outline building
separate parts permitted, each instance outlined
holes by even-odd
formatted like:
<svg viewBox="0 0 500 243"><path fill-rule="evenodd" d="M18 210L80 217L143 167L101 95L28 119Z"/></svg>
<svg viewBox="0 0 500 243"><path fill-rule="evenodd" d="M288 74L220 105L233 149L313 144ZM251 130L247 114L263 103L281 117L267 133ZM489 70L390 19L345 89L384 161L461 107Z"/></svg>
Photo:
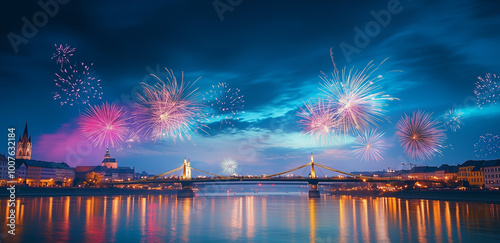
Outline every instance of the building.
<svg viewBox="0 0 500 243"><path fill-rule="evenodd" d="M137 173L139 172L135 173L135 180L148 179L146 178L157 176L154 174L148 174L148 173L144 171L140 173Z"/></svg>
<svg viewBox="0 0 500 243"><path fill-rule="evenodd" d="M109 151L109 149L107 149L105 154L104 159L101 164L101 166L106 167L112 169L116 169L118 168L118 164L116 158L111 158Z"/></svg>
<svg viewBox="0 0 500 243"><path fill-rule="evenodd" d="M72 186L73 181L75 177L75 172L70 166L63 162L60 163L35 160L17 159L16 164L19 171L26 171L25 177L21 175L17 178L23 180L25 185L36 187L42 187L61 186L65 187Z"/></svg>
<svg viewBox="0 0 500 243"><path fill-rule="evenodd" d="M16 146L17 148L16 155L16 159L25 159L30 160L31 158L32 144L31 140L31 136L28 135L28 129L27 122L22 136L20 137L18 142Z"/></svg>
<svg viewBox="0 0 500 243"><path fill-rule="evenodd" d="M483 187L485 183L484 182L484 178L482 166L485 161L483 160L469 160L460 165L459 167L457 175L458 181L464 182L468 183L469 186L474 187Z"/></svg>
<svg viewBox="0 0 500 243"><path fill-rule="evenodd" d="M100 166L77 166L75 169L76 174L76 178L80 181L85 181L89 173L93 172L99 174L101 177L101 181L105 181L109 182L116 181L123 181L134 180L135 172L135 168L125 167L119 167L116 159L111 157L108 148L102 162Z"/></svg>
<svg viewBox="0 0 500 243"><path fill-rule="evenodd" d="M416 180L433 179L428 177L432 177L434 172L437 170L437 167L433 166L422 166L420 167L414 167L409 171L408 175L408 179Z"/></svg>
<svg viewBox="0 0 500 243"><path fill-rule="evenodd" d="M456 181L457 179L458 166L451 166L446 164L442 164L441 166L437 168L433 175L433 179L444 180L448 181L449 180Z"/></svg>
<svg viewBox="0 0 500 243"><path fill-rule="evenodd" d="M4 155L6 154L0 154L0 186L2 186L6 185L7 181L9 180L8 175L8 161L6 156Z"/></svg>
<svg viewBox="0 0 500 243"><path fill-rule="evenodd" d="M485 186L486 188L495 189L499 189L500 187L500 160L496 159L498 160L494 160L486 161L483 165L483 170Z"/></svg>

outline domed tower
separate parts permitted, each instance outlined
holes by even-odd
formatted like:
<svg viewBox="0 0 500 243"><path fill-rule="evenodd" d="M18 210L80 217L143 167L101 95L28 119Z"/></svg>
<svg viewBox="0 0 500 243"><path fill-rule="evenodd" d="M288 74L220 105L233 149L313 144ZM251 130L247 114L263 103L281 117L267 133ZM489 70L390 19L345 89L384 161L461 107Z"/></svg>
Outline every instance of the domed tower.
<svg viewBox="0 0 500 243"><path fill-rule="evenodd" d="M27 124L26 122L25 128L23 134L19 139L18 143L17 144L16 159L22 159L31 160L31 155L32 147L31 136L28 135L28 129Z"/></svg>
<svg viewBox="0 0 500 243"><path fill-rule="evenodd" d="M102 162L102 166L105 167L115 169L118 167L117 164L117 160L115 158L111 158L109 151L109 147L106 151L106 153Z"/></svg>

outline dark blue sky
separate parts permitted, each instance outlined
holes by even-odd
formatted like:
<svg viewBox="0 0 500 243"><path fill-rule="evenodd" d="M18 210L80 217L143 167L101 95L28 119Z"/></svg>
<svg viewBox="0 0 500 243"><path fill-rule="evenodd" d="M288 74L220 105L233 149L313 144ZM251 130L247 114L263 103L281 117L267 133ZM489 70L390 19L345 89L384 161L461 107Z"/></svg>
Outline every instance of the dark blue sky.
<svg viewBox="0 0 500 243"><path fill-rule="evenodd" d="M462 162L475 157L473 145L484 133L499 134L500 107L479 110L471 100L477 76L500 72L500 18L498 14L500 3L493 1L468 1L436 3L432 1L267 1L245 0L219 15L213 2L228 4L226 0L214 1L164 1L160 2L112 1L72 1L59 7L58 11L44 23L15 50L8 37L10 32L22 36L23 16L31 21L43 8L34 1L8 1L1 10L1 33L0 68L2 112L1 127L16 126L20 131L28 121L34 144L33 158L54 161L67 161L71 166L99 164L105 149L87 149L87 143L81 142L76 130L79 113L77 107L61 106L52 99L55 90L53 78L59 66L51 59L55 43L68 44L78 49L74 59L94 63L94 70L101 80L105 101L128 104L141 81L147 81L149 72L160 72L165 66L180 75L183 70L187 81L202 77L197 84L203 94L213 84L223 81L240 88L245 100L245 112L235 124L235 129L211 129L211 136L193 135L192 142L172 142L142 143L120 150L110 149L120 164L154 173L177 167L185 156L190 157L194 167L220 173L219 162L230 156L239 163L239 173L268 173L306 163L310 152L315 152L315 161L346 171L383 169L388 167L399 169L401 162L408 162L395 135L395 125L402 115L420 109L440 117L446 110L456 107L464 112L464 127L454 133L446 131L447 141L454 149L444 149L442 156L418 163L433 165ZM365 163L351 154L351 144L325 145L315 144L301 133L296 114L301 103L320 95L320 71L331 73L333 69L329 54L330 47L334 50L336 65L362 68L370 61L380 62L389 57L378 73L384 76L383 91L400 99L387 105L388 122L378 124L390 146L383 161ZM375 23L377 13L392 11L391 18L362 43L358 43L356 28L364 31ZM349 45L357 51L346 56L341 48Z"/></svg>

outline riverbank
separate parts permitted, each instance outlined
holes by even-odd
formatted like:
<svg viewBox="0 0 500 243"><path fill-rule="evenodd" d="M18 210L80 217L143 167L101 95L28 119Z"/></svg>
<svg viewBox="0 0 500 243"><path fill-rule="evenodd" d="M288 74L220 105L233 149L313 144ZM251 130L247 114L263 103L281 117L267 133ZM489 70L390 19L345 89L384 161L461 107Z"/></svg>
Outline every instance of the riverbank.
<svg viewBox="0 0 500 243"><path fill-rule="evenodd" d="M469 191L447 190L440 190L442 191L434 190L421 191L417 190L405 190L393 192L386 192L374 190L362 190L342 191L339 190L335 191L329 191L325 193L335 195L346 195L362 197L372 196L373 197L394 197L404 199L419 199L436 200L459 201L475 201L496 203L500 203L500 191Z"/></svg>
<svg viewBox="0 0 500 243"><path fill-rule="evenodd" d="M177 193L177 190L159 190L137 189L106 188L63 188L29 187L17 187L15 193L16 197L39 196L88 196L111 195L173 195ZM7 187L0 187L0 198L9 197L10 193L7 189Z"/></svg>

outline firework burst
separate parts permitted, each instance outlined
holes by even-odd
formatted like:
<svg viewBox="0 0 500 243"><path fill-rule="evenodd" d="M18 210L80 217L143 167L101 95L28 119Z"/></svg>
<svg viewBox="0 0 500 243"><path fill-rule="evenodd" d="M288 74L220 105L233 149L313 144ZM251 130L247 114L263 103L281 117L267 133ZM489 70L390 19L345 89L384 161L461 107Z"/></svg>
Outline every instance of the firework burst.
<svg viewBox="0 0 500 243"><path fill-rule="evenodd" d="M303 133L308 135L315 141L319 141L324 144L331 138L335 137L336 133L337 125L335 122L336 118L336 111L330 106L328 102L321 99L318 99L317 103L304 103L305 108L300 107L301 111L297 115L302 118L298 123L303 126Z"/></svg>
<svg viewBox="0 0 500 243"><path fill-rule="evenodd" d="M87 65L83 63L79 63L69 67L69 69L64 69L57 73L56 72L55 85L59 90L54 95L54 100L59 100L60 104L63 105L67 104L71 106L82 104L89 104L90 100L95 99L101 99L102 91L101 92L100 80L93 76L91 68L92 68L93 64Z"/></svg>
<svg viewBox="0 0 500 243"><path fill-rule="evenodd" d="M462 124L463 126L462 118L463 112L455 109L451 109L447 111L446 111L443 117L444 121L444 124L447 130L451 130L451 131L455 132L459 129L461 129Z"/></svg>
<svg viewBox="0 0 500 243"><path fill-rule="evenodd" d="M122 108L114 104L103 103L101 106L90 106L83 115L79 123L81 132L84 138L88 140L96 147L115 147L120 145L128 135L128 131L127 120L125 112Z"/></svg>
<svg viewBox="0 0 500 243"><path fill-rule="evenodd" d="M439 127L438 121L432 118L430 114L419 111L415 111L411 116L405 115L400 120L397 125L397 134L406 154L414 159L430 159L437 154L441 154L441 150L445 135Z"/></svg>
<svg viewBox="0 0 500 243"><path fill-rule="evenodd" d="M75 48L71 48L67 43L64 47L61 43L59 46L56 44L55 43L56 50L51 59L56 59L56 63L60 64L61 66L61 70L63 69L63 65L70 62L69 58L72 57L76 49Z"/></svg>
<svg viewBox="0 0 500 243"><path fill-rule="evenodd" d="M487 73L484 78L482 77L478 77L478 81L475 83L476 87L475 86L474 92L477 98L477 103L480 109L488 105L494 105L499 103L500 99L500 76L493 74Z"/></svg>
<svg viewBox="0 0 500 243"><path fill-rule="evenodd" d="M324 82L322 84L322 90L327 96L329 100L337 110L337 122L342 133L346 134L352 130L365 130L374 125L385 117L383 107L386 101L397 99L386 95L380 90L382 88L377 84L384 78L381 76L372 77L374 73L383 62L376 66L372 62L368 63L366 67L360 71L352 68L348 71L344 68L341 72L337 71L332 55L332 60L335 70L330 77L325 74L321 77Z"/></svg>
<svg viewBox="0 0 500 243"><path fill-rule="evenodd" d="M228 175L232 175L236 174L236 170L238 167L237 162L230 158L226 158L221 164L221 167L224 173Z"/></svg>
<svg viewBox="0 0 500 243"><path fill-rule="evenodd" d="M383 140L384 133L379 133L375 130L367 130L362 134L358 134L355 143L358 144L352 147L354 148L353 152L357 157L361 156L361 159L366 161L373 160L377 161L383 160L382 154L387 148L386 144L384 138Z"/></svg>
<svg viewBox="0 0 500 243"><path fill-rule="evenodd" d="M166 69L168 73L167 80L167 84L155 75L158 81L154 86L142 83L143 93L137 93L138 100L133 115L138 133L145 137L156 141L157 139L164 138L180 139L182 141L186 139L190 140L189 131L199 128L197 122L203 115L202 110L202 106L196 99L198 95L197 90L192 87L196 81L192 84L184 83L182 73L182 78L179 83L171 70Z"/></svg>
<svg viewBox="0 0 500 243"><path fill-rule="evenodd" d="M210 117L213 119L221 120L221 129L223 123L228 124L234 126L231 122L232 119L240 113L244 113L243 109L244 105L243 95L240 95L240 90L237 88L232 88L227 85L227 83L218 83L218 86L213 85L211 90L207 94L207 98L208 106L213 109L213 115ZM240 118L235 118L238 120Z"/></svg>
<svg viewBox="0 0 500 243"><path fill-rule="evenodd" d="M491 155L495 155L500 149L500 138L498 135L494 135L490 133L486 133L485 135L480 136L478 142L474 144L474 152L476 153L476 157L486 157Z"/></svg>

